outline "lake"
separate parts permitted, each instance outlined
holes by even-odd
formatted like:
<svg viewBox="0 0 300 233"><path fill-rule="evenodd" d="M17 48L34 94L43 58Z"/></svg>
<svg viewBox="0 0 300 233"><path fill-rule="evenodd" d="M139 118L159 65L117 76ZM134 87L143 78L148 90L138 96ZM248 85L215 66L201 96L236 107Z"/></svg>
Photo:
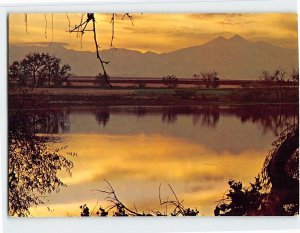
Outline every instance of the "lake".
<svg viewBox="0 0 300 233"><path fill-rule="evenodd" d="M160 195L162 200L175 199L168 185L172 187L180 200L184 200L183 205L187 207L196 208L200 211L200 215L212 215L215 207L228 189L228 181L232 179L240 181L247 185L254 181L254 177L260 172L271 145L286 123L293 123L297 121L298 115L298 105L247 105L227 106L212 105L208 106L125 106L121 107L69 106L51 110L46 126L41 127L35 126L38 132L44 134L52 134L60 137L60 141L55 146L69 146L65 151L77 152L77 156L70 159L75 163L71 178L62 172L58 174L67 185L61 192L45 196L51 211L42 205L30 209L32 216L80 216L79 206L87 203L91 210L96 212L100 205L104 207L110 204L104 200L107 195L94 189L106 190L107 185L104 180L108 180L113 187L118 197L127 207L141 211L158 210L165 211L165 206L160 206L159 197L159 186L161 185Z"/></svg>

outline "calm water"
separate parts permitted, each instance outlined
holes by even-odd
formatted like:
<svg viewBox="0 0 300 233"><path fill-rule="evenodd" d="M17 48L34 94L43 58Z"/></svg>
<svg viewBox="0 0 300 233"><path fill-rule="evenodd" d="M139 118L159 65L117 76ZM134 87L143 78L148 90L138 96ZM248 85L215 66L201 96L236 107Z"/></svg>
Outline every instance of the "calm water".
<svg viewBox="0 0 300 233"><path fill-rule="evenodd" d="M172 194L168 187L170 183L180 200L184 200L184 206L200 209L200 215L213 215L213 210L228 188L227 183L229 179L234 179L249 183L259 173L269 149L286 122L294 123L298 114L298 107L292 106L262 105L258 106L240 106L236 107L224 106L172 107L69 107L57 109L50 114L46 127L35 126L40 133L45 133L59 135L62 140L59 144L68 146L68 151L77 152L78 156L71 159L74 163L73 176L69 177L62 173L60 175L68 186L62 189L60 193L47 196L51 212L42 205L31 209L32 216L53 216L80 215L79 205L87 203L91 208L108 205L104 194L91 190L96 189L105 189L106 185L103 179L107 179L115 189L118 196L128 207L133 208L134 204L138 210L161 209L159 204L158 187L162 184L161 193L162 199L171 198Z"/></svg>

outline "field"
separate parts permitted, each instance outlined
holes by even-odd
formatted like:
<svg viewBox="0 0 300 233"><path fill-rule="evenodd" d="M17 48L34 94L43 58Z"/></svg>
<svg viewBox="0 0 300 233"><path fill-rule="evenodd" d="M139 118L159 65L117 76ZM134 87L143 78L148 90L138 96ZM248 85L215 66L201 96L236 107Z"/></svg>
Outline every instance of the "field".
<svg viewBox="0 0 300 233"><path fill-rule="evenodd" d="M190 105L219 103L224 104L244 104L283 103L298 103L298 90L294 88L284 88L280 89L276 88L208 88L201 89L193 88L123 88L109 88L105 89L101 88L82 88L63 87L59 88L35 88L29 91L24 95L19 92L13 92L9 95L13 98L21 95L30 101L36 100L42 95L47 96L53 104L73 103L80 104L115 105Z"/></svg>

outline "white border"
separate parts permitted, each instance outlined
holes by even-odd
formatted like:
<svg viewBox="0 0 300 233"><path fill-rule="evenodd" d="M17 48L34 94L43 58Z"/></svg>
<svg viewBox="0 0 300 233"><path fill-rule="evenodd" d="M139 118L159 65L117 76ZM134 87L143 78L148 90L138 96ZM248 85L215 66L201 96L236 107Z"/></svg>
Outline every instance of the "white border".
<svg viewBox="0 0 300 233"><path fill-rule="evenodd" d="M23 218L9 218L7 215L7 104L7 34L7 27L8 13L17 12L85 12L91 11L94 12L197 12L202 13L257 12L297 12L297 0L201 0L175 0L169 1L165 0L159 1L136 0L136 1L123 0L99 1L97 5L94 4L96 0L83 1L77 0L47 0L42 3L38 0L33 0L29 1L23 0L3 0L0 4L0 70L1 74L0 95L0 106L1 116L0 120L1 154L0 160L2 177L1 182L1 187L2 215L0 221L2 220L4 233L30 233L41 232L46 233L61 232L65 233L100 232L130 232L134 233L145 232L177 232L226 231L273 230L285 230L300 229L300 217L294 217L190 217L186 218L182 217L178 218L167 217L163 218L105 218L101 219L95 218L77 219L79 218L37 218L33 219Z"/></svg>
<svg viewBox="0 0 300 233"><path fill-rule="evenodd" d="M220 13L263 12L296 12L297 4L297 0L89 0L85 1L79 0L71 1L73 0L46 0L42 1L36 0L7 0L2 3L0 1L0 8L4 8L8 12L22 12L26 11L35 12L86 12L90 11L107 12L167 12L214 13ZM93 2L97 1L97 5Z"/></svg>

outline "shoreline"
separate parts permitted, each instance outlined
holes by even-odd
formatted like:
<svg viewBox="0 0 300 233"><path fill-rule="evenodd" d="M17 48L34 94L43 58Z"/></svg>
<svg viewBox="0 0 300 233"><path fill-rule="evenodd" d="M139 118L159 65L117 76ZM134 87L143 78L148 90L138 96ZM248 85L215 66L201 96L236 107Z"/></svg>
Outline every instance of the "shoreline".
<svg viewBox="0 0 300 233"><path fill-rule="evenodd" d="M288 104L295 105L299 104L298 95L299 97L298 89L285 89L283 97L278 97L279 93L278 90L256 88L221 89L223 88L211 89L191 89L183 88L169 89L165 88L147 89L92 89L50 88L39 88L24 92L14 92L8 94L8 99L9 107L13 106L15 98L22 98L22 101L28 104L45 100L51 105L59 106L69 104L69 105L114 106L181 106L214 105L227 105L231 106L244 105L284 105Z"/></svg>

